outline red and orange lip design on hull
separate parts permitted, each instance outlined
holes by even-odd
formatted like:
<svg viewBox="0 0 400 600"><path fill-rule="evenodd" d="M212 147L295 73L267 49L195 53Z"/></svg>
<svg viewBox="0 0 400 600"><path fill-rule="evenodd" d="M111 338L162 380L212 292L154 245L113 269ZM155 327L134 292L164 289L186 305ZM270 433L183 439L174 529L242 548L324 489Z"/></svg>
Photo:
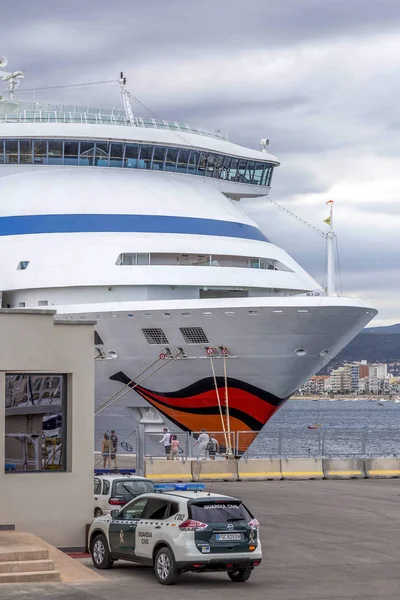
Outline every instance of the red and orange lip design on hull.
<svg viewBox="0 0 400 600"><path fill-rule="evenodd" d="M213 377L208 377L200 380L178 391L165 393L154 391L137 385L134 390L171 421L184 430L192 432L197 432L204 428L210 431L222 431L220 412ZM264 425L285 401L255 386L233 378L227 378L230 420L230 428L232 432L241 431L250 433L240 435L240 452L244 452ZM117 372L109 378L131 387L136 385L124 372ZM217 377L217 384L223 411L225 413L225 381L223 377Z"/></svg>

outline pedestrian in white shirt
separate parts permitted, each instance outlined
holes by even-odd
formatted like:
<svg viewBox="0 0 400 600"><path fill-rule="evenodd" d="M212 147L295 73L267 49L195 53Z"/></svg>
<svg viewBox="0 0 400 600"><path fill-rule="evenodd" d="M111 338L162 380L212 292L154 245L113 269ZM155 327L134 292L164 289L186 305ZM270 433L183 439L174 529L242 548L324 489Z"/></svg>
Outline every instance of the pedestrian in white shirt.
<svg viewBox="0 0 400 600"><path fill-rule="evenodd" d="M167 460L169 460L171 455L171 443L172 435L169 433L167 428L163 428L163 438L158 442L164 444L165 453L167 458Z"/></svg>
<svg viewBox="0 0 400 600"><path fill-rule="evenodd" d="M199 445L199 457L202 459L207 459L208 450L209 436L206 430L207 429L201 429L201 431L196 443L194 445L200 444Z"/></svg>

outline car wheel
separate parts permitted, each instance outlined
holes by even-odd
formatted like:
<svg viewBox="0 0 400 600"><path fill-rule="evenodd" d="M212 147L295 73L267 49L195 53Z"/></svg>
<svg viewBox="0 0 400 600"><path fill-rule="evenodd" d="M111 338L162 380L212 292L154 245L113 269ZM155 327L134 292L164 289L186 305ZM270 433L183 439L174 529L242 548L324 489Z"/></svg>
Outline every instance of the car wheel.
<svg viewBox="0 0 400 600"><path fill-rule="evenodd" d="M230 579L234 582L244 582L248 580L250 578L252 571L251 569L239 569L232 571L228 571L228 575Z"/></svg>
<svg viewBox="0 0 400 600"><path fill-rule="evenodd" d="M94 517L97 518L103 515L103 513L101 509L100 508L96 508L94 511Z"/></svg>
<svg viewBox="0 0 400 600"><path fill-rule="evenodd" d="M107 541L103 534L98 534L93 540L91 546L91 551L92 561L95 567L102 570L109 569L113 566L113 560L111 559Z"/></svg>
<svg viewBox="0 0 400 600"><path fill-rule="evenodd" d="M155 574L159 582L164 585L172 585L176 584L179 578L180 574L176 569L175 560L172 552L167 547L163 547L158 550L155 559L154 564L154 568Z"/></svg>

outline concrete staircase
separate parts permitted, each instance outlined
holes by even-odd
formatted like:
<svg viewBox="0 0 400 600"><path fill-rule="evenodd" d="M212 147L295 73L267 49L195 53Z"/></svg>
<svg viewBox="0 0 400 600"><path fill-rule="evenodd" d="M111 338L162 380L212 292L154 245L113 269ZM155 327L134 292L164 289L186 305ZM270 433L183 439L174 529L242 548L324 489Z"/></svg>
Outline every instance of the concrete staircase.
<svg viewBox="0 0 400 600"><path fill-rule="evenodd" d="M60 573L54 569L54 561L49 559L49 550L42 548L35 548L31 546L25 548L22 546L8 548L4 546L0 548L0 584L5 583L47 582L56 582L60 581Z"/></svg>

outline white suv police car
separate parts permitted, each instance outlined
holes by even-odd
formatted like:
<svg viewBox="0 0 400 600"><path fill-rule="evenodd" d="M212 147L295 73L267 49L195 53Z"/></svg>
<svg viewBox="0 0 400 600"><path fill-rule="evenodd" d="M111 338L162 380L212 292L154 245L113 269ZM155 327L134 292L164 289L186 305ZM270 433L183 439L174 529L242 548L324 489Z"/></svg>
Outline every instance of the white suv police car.
<svg viewBox="0 0 400 600"><path fill-rule="evenodd" d="M164 484L162 492L145 494L131 501L120 510L113 510L110 514L95 519L90 528L88 542L94 566L99 569L109 569L119 559L147 564L154 567L155 574L160 584L171 585L177 582L181 573L189 571L196 572L225 571L233 582L243 582L248 580L254 568L261 563L262 551L259 536L259 523L240 500L227 496L191 490L190 484L182 484L169 492Z"/></svg>

